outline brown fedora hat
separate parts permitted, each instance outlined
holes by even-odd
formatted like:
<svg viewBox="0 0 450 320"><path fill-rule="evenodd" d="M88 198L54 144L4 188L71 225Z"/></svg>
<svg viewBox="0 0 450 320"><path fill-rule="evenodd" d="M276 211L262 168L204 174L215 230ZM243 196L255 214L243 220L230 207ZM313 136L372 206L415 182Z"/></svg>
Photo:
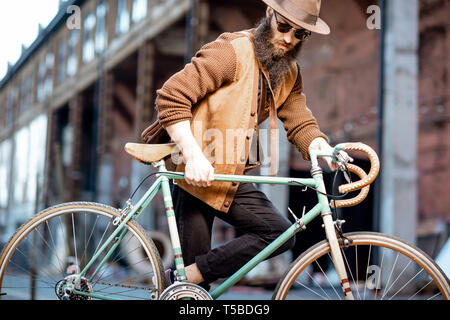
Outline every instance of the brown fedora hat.
<svg viewBox="0 0 450 320"><path fill-rule="evenodd" d="M310 31L321 34L329 34L330 30L329 26L319 16L321 4L321 0L261 0L274 10L281 15L292 22Z"/></svg>

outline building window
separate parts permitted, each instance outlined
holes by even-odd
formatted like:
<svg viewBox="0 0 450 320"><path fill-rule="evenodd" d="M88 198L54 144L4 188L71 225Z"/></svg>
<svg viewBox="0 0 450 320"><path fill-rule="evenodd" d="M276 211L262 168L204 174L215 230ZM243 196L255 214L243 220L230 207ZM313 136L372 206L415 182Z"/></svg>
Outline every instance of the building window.
<svg viewBox="0 0 450 320"><path fill-rule="evenodd" d="M165 13L166 0L155 0L153 1L152 2L152 9L150 12L151 18L154 19L160 19Z"/></svg>
<svg viewBox="0 0 450 320"><path fill-rule="evenodd" d="M18 92L17 88L13 87L14 88L11 88L7 96L6 103L6 109L5 120L6 128L10 129L13 125L14 120L15 108L17 101Z"/></svg>
<svg viewBox="0 0 450 320"><path fill-rule="evenodd" d="M127 1L125 0L118 0L117 11L116 30L116 34L122 34L128 32L130 23L130 16L127 7Z"/></svg>
<svg viewBox="0 0 450 320"><path fill-rule="evenodd" d="M46 72L44 89L45 97L49 96L52 92L53 86L53 79L52 72L54 65L55 60L53 52L48 52L45 58Z"/></svg>
<svg viewBox="0 0 450 320"><path fill-rule="evenodd" d="M30 73L25 75L21 82L20 89L19 114L20 113L24 111L30 107L32 103L32 88L33 80L32 73Z"/></svg>
<svg viewBox="0 0 450 320"><path fill-rule="evenodd" d="M37 70L37 77L36 96L38 101L42 101L44 98L44 89L43 91L45 75L46 72L45 59L43 59L38 63Z"/></svg>
<svg viewBox="0 0 450 320"><path fill-rule="evenodd" d="M68 76L70 77L75 75L77 71L78 65L77 44L78 44L79 36L79 30L75 29L74 29L70 31L68 45L67 71L66 69L66 71Z"/></svg>
<svg viewBox="0 0 450 320"><path fill-rule="evenodd" d="M93 32L94 26L95 28L96 19L95 15L93 13L89 12L86 17L84 21L84 32L83 55L83 61L85 62L89 62L94 59L95 55L94 45Z"/></svg>
<svg viewBox="0 0 450 320"><path fill-rule="evenodd" d="M65 79L66 71L65 65L66 59L66 42L65 38L61 38L59 42L58 49L58 62L57 77L58 83L62 83Z"/></svg>
<svg viewBox="0 0 450 320"><path fill-rule="evenodd" d="M15 147L14 162L14 174L13 176L14 184L13 200L15 204L20 204L24 202L26 196L27 184L28 169L29 151L29 140L30 136L28 127L23 127L15 133L14 140Z"/></svg>
<svg viewBox="0 0 450 320"><path fill-rule="evenodd" d="M4 95L1 95L0 93L0 128L4 128L5 126L5 117L6 107Z"/></svg>
<svg viewBox="0 0 450 320"><path fill-rule="evenodd" d="M133 22L137 23L138 22L145 18L147 14L147 8L148 0L133 0L132 13L132 18Z"/></svg>
<svg viewBox="0 0 450 320"><path fill-rule="evenodd" d="M14 215L17 222L22 222L28 219L32 216L34 210L35 202L36 189L41 188L44 175L45 154L47 133L47 115L41 115L36 118L28 125L17 131L14 138L15 147L14 158L13 193L13 202L16 207L20 208Z"/></svg>
<svg viewBox="0 0 450 320"><path fill-rule="evenodd" d="M106 20L106 15L107 9L105 1L101 1L98 5L96 11L97 23L95 35L95 51L99 54L103 52L106 47L107 43Z"/></svg>
<svg viewBox="0 0 450 320"><path fill-rule="evenodd" d="M9 191L10 170L11 162L11 144L10 140L6 140L0 143L0 209L6 209L8 205Z"/></svg>
<svg viewBox="0 0 450 320"><path fill-rule="evenodd" d="M36 96L38 101L41 101L48 97L51 94L53 86L52 71L54 64L54 55L52 52L48 52L44 57L38 64L37 75L37 87L36 85L37 94Z"/></svg>

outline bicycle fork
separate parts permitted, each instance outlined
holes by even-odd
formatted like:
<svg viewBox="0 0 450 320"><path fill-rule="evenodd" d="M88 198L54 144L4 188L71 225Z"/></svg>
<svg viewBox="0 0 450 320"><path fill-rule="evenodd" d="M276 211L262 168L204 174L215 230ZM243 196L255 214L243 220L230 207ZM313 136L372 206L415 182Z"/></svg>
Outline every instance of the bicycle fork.
<svg viewBox="0 0 450 320"><path fill-rule="evenodd" d="M337 237L335 226L332 216L330 207L328 203L328 199L326 195L318 193L319 202L322 207L322 216L325 233L331 249L331 257L338 276L340 280L340 284L346 300L354 300L354 297L351 291L350 285L345 267L344 261ZM323 180L322 169L318 166L313 166L311 173L316 182L320 192L325 193L325 186Z"/></svg>

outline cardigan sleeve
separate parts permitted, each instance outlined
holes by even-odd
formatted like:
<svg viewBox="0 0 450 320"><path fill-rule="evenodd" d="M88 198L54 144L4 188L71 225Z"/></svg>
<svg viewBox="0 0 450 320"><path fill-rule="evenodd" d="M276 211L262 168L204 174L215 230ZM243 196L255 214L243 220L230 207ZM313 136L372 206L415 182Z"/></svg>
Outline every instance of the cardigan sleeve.
<svg viewBox="0 0 450 320"><path fill-rule="evenodd" d="M300 70L298 70L298 74L296 82L290 94L282 106L278 109L277 114L279 118L282 122L287 133L287 137L290 142L295 145L302 155L305 160L310 160L308 149L313 140L318 137L323 137L328 143L328 139L326 135L320 131L318 124L310 109L306 106L306 97L303 92L302 77L301 79Z"/></svg>
<svg viewBox="0 0 450 320"><path fill-rule="evenodd" d="M229 40L229 36L223 35L216 40L202 47L187 65L181 70L168 79L160 90L157 90L156 107L158 114L158 118L162 126L166 127L179 122L192 119L191 108L204 97L209 93L213 92L222 86L235 80L237 65L237 58L233 47Z"/></svg>

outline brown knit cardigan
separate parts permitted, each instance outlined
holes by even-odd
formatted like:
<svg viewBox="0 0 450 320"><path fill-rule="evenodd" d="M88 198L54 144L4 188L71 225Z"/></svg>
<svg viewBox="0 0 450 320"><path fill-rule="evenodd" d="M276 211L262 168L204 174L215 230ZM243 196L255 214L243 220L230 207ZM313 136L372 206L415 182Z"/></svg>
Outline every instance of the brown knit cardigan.
<svg viewBox="0 0 450 320"><path fill-rule="evenodd" d="M309 160L308 147L314 138L321 137L328 139L320 130L314 117L306 105L306 98L303 93L302 80L297 63L293 62L284 82L275 90L269 87L270 95L262 94L258 102L258 87L263 83L263 88L259 87L262 93L266 92L264 85L270 84L267 71L262 68L256 57L250 35L254 30L223 34L216 40L202 47L184 69L173 75L157 93L156 105L158 112L158 120L163 128L189 119L196 140L212 163L216 173L243 175L254 133L255 128L269 116L270 102L275 105L278 118L282 121L289 141L294 144L301 153L304 159ZM196 187L179 180L177 185L219 211L227 212L234 197L238 184L226 182L215 182L208 188ZM181 163L174 165L167 161L168 170L184 171L185 164ZM266 81L260 81L260 75L266 77ZM259 117L257 113L259 103L261 105Z"/></svg>

